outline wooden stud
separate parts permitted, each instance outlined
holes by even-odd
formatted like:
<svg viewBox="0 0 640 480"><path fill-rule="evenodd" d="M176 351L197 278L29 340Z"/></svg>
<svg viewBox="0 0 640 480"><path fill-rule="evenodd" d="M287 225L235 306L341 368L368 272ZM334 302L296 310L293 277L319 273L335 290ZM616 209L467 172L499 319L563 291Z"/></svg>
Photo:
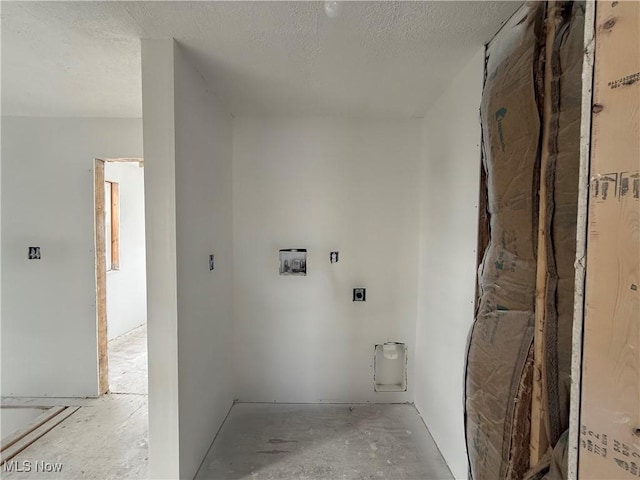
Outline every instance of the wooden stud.
<svg viewBox="0 0 640 480"><path fill-rule="evenodd" d="M119 195L119 184L115 182L110 182L111 192L111 270L118 270L119 268L120 249L119 248L120 218Z"/></svg>
<svg viewBox="0 0 640 480"><path fill-rule="evenodd" d="M106 299L106 259L105 236L105 195L104 160L96 159L95 164L94 186L95 198L95 241L96 283L96 303L97 325L98 360L99 394L107 393L109 387L108 376L107 322Z"/></svg>
<svg viewBox="0 0 640 480"><path fill-rule="evenodd" d="M9 447L3 450L0 455L0 464L3 464L24 450L30 445L50 431L67 418L77 411L81 407L64 407L62 412L58 413L22 437L19 441L14 443Z"/></svg>
<svg viewBox="0 0 640 480"><path fill-rule="evenodd" d="M10 447L30 433L61 412L66 408L64 407L52 407L47 409L40 415L25 427L2 439L2 443L0 446L0 453ZM21 407L24 408L35 408L33 407ZM20 408L18 407L9 407L12 408ZM2 408L7 408L3 406Z"/></svg>
<svg viewBox="0 0 640 480"><path fill-rule="evenodd" d="M552 66L553 48L557 24L557 12L559 8L556 1L548 1L547 6L545 51L544 88L542 143L540 176L538 231L534 343L534 361L533 392L531 410L530 466L533 467L538 464L549 447L549 431L547 406L546 363L546 326L548 283L550 279L548 261L549 257L547 237L551 218L547 202L549 184L548 180L550 159L551 118L553 113L553 97L551 93L553 77Z"/></svg>
<svg viewBox="0 0 640 480"><path fill-rule="evenodd" d="M101 158L97 160L101 160L105 162L116 162L125 163L129 162L130 163L135 162L139 163L140 166L142 166L144 162L144 159L139 157L123 157L119 158Z"/></svg>

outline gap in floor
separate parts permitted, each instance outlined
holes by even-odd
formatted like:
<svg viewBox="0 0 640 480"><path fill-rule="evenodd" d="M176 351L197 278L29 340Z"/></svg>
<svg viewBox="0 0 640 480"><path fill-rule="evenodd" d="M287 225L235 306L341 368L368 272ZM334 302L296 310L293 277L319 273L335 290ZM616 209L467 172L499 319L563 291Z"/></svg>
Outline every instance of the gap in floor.
<svg viewBox="0 0 640 480"><path fill-rule="evenodd" d="M4 467L0 473L2 479L50 479L64 480L83 479L102 480L113 479L142 480L148 478L148 425L146 324L109 342L110 393L95 399L53 398L3 398L3 405L81 406L76 412L14 457L15 465L23 467L30 461L31 471L8 471ZM62 465L59 472L35 472L36 462Z"/></svg>

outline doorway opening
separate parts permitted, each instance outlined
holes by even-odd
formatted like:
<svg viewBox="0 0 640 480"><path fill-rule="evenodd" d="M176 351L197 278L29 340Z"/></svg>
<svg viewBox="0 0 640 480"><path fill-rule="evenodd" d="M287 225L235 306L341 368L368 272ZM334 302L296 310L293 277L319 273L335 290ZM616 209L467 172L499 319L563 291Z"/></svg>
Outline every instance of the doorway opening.
<svg viewBox="0 0 640 480"><path fill-rule="evenodd" d="M110 159L95 159L95 199L96 287L99 394L147 394L146 277L145 231L144 210L144 164L142 158L114 158Z"/></svg>

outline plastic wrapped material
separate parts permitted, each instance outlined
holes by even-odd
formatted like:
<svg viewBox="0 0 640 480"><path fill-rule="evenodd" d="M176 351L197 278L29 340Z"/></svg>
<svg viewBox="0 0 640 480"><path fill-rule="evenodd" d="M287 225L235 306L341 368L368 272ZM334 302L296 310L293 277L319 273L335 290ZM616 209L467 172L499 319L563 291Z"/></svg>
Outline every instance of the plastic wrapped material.
<svg viewBox="0 0 640 480"><path fill-rule="evenodd" d="M529 469L532 393L534 362L532 346L535 322L537 268L544 264L544 284L538 293L544 301L543 358L536 358L546 376L542 382L546 430L541 433L553 448L568 427L574 287L581 103L582 46L584 23L584 4L580 2L555 2L549 7L544 3L527 4L516 13L487 48L486 78L481 109L487 214L489 221L488 242L478 274L478 308L469 341L466 383L466 431L470 470L473 479L521 479ZM534 467L541 477L549 469L548 454ZM551 37L542 30L544 21L556 23ZM541 159L543 130L548 133L543 163ZM538 250L536 243L540 230L545 248ZM543 66L544 48L548 48L550 64ZM538 191L545 191L545 197L538 199ZM540 110L544 101L544 119ZM540 217L546 222L539 228Z"/></svg>
<svg viewBox="0 0 640 480"><path fill-rule="evenodd" d="M538 230L539 157L541 130L538 102L540 34L544 17L544 3L532 3L522 7L509 21L487 49L486 78L481 108L483 140L483 158L487 182L487 205L490 229L489 241L479 272L479 303L469 342L466 377L466 433L471 477L477 480L520 478L528 468L528 435L530 407L523 406L522 392L531 386L522 380L531 374L526 367L533 339L536 278L536 245Z"/></svg>

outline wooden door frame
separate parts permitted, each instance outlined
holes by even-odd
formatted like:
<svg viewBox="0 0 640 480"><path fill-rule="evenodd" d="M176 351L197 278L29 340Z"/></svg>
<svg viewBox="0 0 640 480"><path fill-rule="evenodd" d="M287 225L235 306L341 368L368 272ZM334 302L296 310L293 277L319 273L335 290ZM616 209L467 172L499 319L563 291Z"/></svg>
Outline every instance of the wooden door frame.
<svg viewBox="0 0 640 480"><path fill-rule="evenodd" d="M98 379L99 395L109 392L108 360L107 307L107 276L105 238L106 234L105 209L105 162L136 162L143 168L143 159L134 157L128 158L94 158L94 205L95 249L96 297L97 352L98 362Z"/></svg>
<svg viewBox="0 0 640 480"><path fill-rule="evenodd" d="M98 358L98 379L99 395L107 393L109 388L108 367L108 355L107 316L106 303L107 299L106 292L107 287L106 270L105 225L105 160L97 158L94 161L94 195L95 255L96 289L97 352Z"/></svg>

